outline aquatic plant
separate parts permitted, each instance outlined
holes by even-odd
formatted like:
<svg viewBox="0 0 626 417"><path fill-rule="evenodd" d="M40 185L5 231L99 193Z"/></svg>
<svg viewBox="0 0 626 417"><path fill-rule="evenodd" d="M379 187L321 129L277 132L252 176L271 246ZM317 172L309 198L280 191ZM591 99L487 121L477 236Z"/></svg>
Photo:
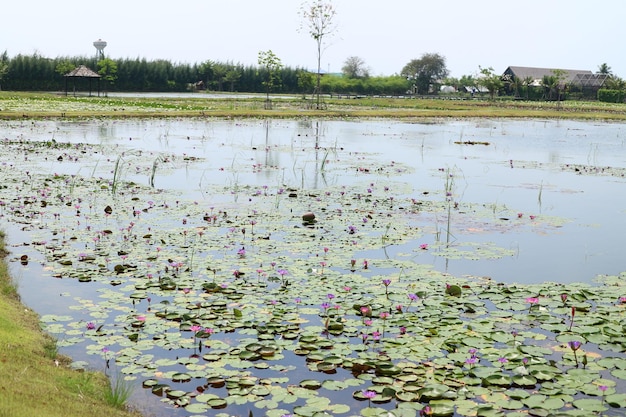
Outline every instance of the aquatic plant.
<svg viewBox="0 0 626 417"><path fill-rule="evenodd" d="M29 248L45 265L45 274L99 290L73 299L72 315L46 315L41 318L48 332L60 336L58 346L82 346L87 354L119 366L124 378L134 379L172 407L185 408L189 414L219 413L242 414L253 407L265 415L298 415L399 412L408 414L457 415L498 414L500 408L525 413L545 414L589 409L578 399L595 400L591 406L626 405L623 394L610 392L600 401L597 386L606 384L600 373L620 382L624 379L622 316L623 277L611 277L596 286L570 285L563 300L563 285L507 285L477 276L456 277L415 261L423 254L424 237L436 216L448 215L448 232L462 222L494 228L499 234L524 225L527 215L513 222L471 213L456 217L453 195L417 203L412 190L393 181L394 166L358 170L364 181L354 186L329 187L322 192L281 184L274 189L242 183L203 184L204 201L126 182L123 174L116 175L116 194L107 193L108 180L93 178L73 183L74 195L92 195L93 202L35 197L12 199L15 187L0 191L3 216L24 226L24 219L35 219L55 229L37 228ZM426 254L447 259L488 257L488 243L436 245ZM52 185L63 195L65 179L31 173L29 178L37 190ZM364 390L376 392L366 412L345 397L350 392L358 399ZM541 214L531 225L546 234L558 221ZM318 213L314 224L302 224L300 212ZM503 217L514 220L519 210L498 208ZM567 322L569 307L576 305L576 326ZM584 344L584 356L568 344L574 339ZM253 222L259 221L268 240L257 236ZM15 173L15 184L23 184L24 174ZM230 195L235 190L253 201ZM46 201L48 212L40 214L42 201ZM398 251L385 252L391 243ZM149 172L149 160L140 172ZM335 163L325 166L330 175Z"/></svg>

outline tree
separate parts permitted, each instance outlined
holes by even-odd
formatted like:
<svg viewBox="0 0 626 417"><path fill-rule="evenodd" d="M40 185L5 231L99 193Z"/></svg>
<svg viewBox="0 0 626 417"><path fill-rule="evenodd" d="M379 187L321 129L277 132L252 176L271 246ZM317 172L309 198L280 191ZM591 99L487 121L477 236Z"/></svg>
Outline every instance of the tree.
<svg viewBox="0 0 626 417"><path fill-rule="evenodd" d="M312 75L310 72L303 70L299 70L297 73L297 84L299 88L303 93L303 98L307 91L309 91L313 88L314 84L314 80Z"/></svg>
<svg viewBox="0 0 626 417"><path fill-rule="evenodd" d="M75 69L75 65L71 62L67 60L65 60L58 63L55 68L55 72L62 76L63 76L68 73Z"/></svg>
<svg viewBox="0 0 626 417"><path fill-rule="evenodd" d="M553 75L545 75L542 77L541 84L542 88L543 86L544 92L544 98L548 100L551 100L553 96L553 92L556 88L557 82L556 77Z"/></svg>
<svg viewBox="0 0 626 417"><path fill-rule="evenodd" d="M564 82L567 73L563 70L557 69L552 71L552 75L544 75L542 79L541 84L544 90L544 98L548 100L553 100L556 94L557 106L560 108L561 93L565 91L567 87L567 83Z"/></svg>
<svg viewBox="0 0 626 417"><path fill-rule="evenodd" d="M626 90L626 81L616 76L612 75L607 78L603 87L604 88L614 90Z"/></svg>
<svg viewBox="0 0 626 417"><path fill-rule="evenodd" d="M551 101L556 93L557 106L560 110L561 106L561 93L565 91L568 85L564 81L567 74L564 70L556 69L552 71L552 75L544 75L541 81L541 85L544 90L544 98Z"/></svg>
<svg viewBox="0 0 626 417"><path fill-rule="evenodd" d="M104 80L108 82L112 86L117 78L118 67L116 62L109 58L105 58L100 60L97 64L98 68L98 74L100 74Z"/></svg>
<svg viewBox="0 0 626 417"><path fill-rule="evenodd" d="M476 82L475 78L471 75L463 75L459 80L459 85L465 88L466 91L473 91L476 87Z"/></svg>
<svg viewBox="0 0 626 417"><path fill-rule="evenodd" d="M523 79L523 85L525 86L526 90L526 99L529 99L529 95L530 89L533 85L534 84L534 80L533 77L529 76L528 76Z"/></svg>
<svg viewBox="0 0 626 417"><path fill-rule="evenodd" d="M364 60L359 57L355 56L351 56L346 59L342 68L342 71L345 76L349 78L368 78L370 74L369 73L369 69L366 65Z"/></svg>
<svg viewBox="0 0 626 417"><path fill-rule="evenodd" d="M8 72L9 64L8 66L9 60L8 55L6 51L4 51L4 52L0 57L0 91L2 90L1 85L4 78Z"/></svg>
<svg viewBox="0 0 626 417"><path fill-rule="evenodd" d="M524 85L524 81L522 78L518 77L513 77L513 78L509 83L510 88L512 88L514 92L516 98L522 97L520 93Z"/></svg>
<svg viewBox="0 0 626 417"><path fill-rule="evenodd" d="M266 108L271 108L271 104L269 96L273 87L280 85L281 80L280 75L280 71L283 66L281 60L270 50L266 51L260 51L258 55L258 64L264 69L266 78L262 83L266 91L266 102L265 104Z"/></svg>
<svg viewBox="0 0 626 417"><path fill-rule="evenodd" d="M199 79L204 83L205 88L208 88L210 80L213 76L213 68L214 64L211 60L207 60L199 65L197 69Z"/></svg>
<svg viewBox="0 0 626 417"><path fill-rule="evenodd" d="M401 71L401 75L414 82L418 94L428 94L431 89L431 86L446 77L450 71L446 68L445 57L436 53L425 53L418 59L411 60Z"/></svg>
<svg viewBox="0 0 626 417"><path fill-rule="evenodd" d="M454 77L448 77L450 76L446 77L442 80L444 86L450 86L454 88L454 92L458 92L459 90L460 84L460 80Z"/></svg>
<svg viewBox="0 0 626 417"><path fill-rule="evenodd" d="M500 75L494 73L494 69L491 67L485 68L479 67L480 76L476 80L477 84L485 88L489 91L490 99L494 101L495 96L499 89L503 87L504 85Z"/></svg>
<svg viewBox="0 0 626 417"><path fill-rule="evenodd" d="M611 67L606 63L602 63L604 64L599 65L597 73L602 74L608 75L612 75Z"/></svg>
<svg viewBox="0 0 626 417"><path fill-rule="evenodd" d="M228 71L228 67L226 65L217 63L219 64L214 64L212 67L214 80L217 85L217 90L220 91L222 90L222 85L224 81L224 79Z"/></svg>
<svg viewBox="0 0 626 417"><path fill-rule="evenodd" d="M234 90L234 84L240 79L241 75L241 73L235 68L231 68L224 74L223 81L229 83L230 85L230 91L233 92Z"/></svg>
<svg viewBox="0 0 626 417"><path fill-rule="evenodd" d="M549 77L552 79L552 87L556 90L557 98L557 106L560 110L560 104L562 92L563 94L567 88L567 84L565 81L567 75L566 71L559 69L552 70L553 76Z"/></svg>
<svg viewBox="0 0 626 417"><path fill-rule="evenodd" d="M317 74L315 94L316 94L316 108L320 110L320 103L321 65L321 58L325 39L333 35L336 29L334 22L336 11L334 7L330 2L326 2L322 0L311 0L311 2L306 2L302 4L300 11L301 16L303 19L303 25L308 30L309 34L315 41L317 50Z"/></svg>

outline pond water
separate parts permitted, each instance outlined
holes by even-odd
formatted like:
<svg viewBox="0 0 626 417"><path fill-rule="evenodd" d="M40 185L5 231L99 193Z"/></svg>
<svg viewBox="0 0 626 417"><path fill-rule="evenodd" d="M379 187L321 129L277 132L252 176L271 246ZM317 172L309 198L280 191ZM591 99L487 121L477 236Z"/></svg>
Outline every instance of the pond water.
<svg viewBox="0 0 626 417"><path fill-rule="evenodd" d="M51 140L109 146L113 153L140 151L154 159L160 154L199 158L199 164L165 163L160 165L154 179L155 187L177 191L184 197L206 204L227 203L235 200L229 195L207 195L203 187L209 184L221 184L232 187L292 187L312 190L364 184L364 194L369 182L386 181L403 184L403 195L419 199L441 199L448 173L454 176L453 201L471 211L483 206L495 219L507 209L524 216L549 216L558 218L554 227L515 228L515 218L510 219L511 227L494 227L486 224L493 219L468 219L457 211L452 216L450 228L454 244L492 242L515 253L498 259L446 259L440 256L420 257L419 262L431 264L454 275L466 274L490 277L500 282L534 283L548 281L563 282L590 282L599 274L616 274L624 269L621 231L626 230L626 214L622 199L626 168L626 128L623 124L533 120L515 121L451 121L426 123L313 121L232 121L147 120L141 121L54 122L5 126L3 137L25 137L29 140ZM116 153L105 158L84 156L77 162L48 162L34 169L73 175L110 175ZM395 172L363 175L352 168L395 163L403 167ZM151 172L130 166L123 179L147 185ZM426 235L421 243L432 243L445 227L437 227L437 219L422 224ZM388 256L405 247L387 247Z"/></svg>
<svg viewBox="0 0 626 417"><path fill-rule="evenodd" d="M3 226L16 258L25 254L30 261L12 263L24 302L40 313L49 326L63 336L62 351L95 367L102 366L103 344L120 353L130 347L118 339L85 338L84 323L93 322L121 329L124 318L137 314L139 303L147 315L179 303L200 304L202 288L197 280L232 279L232 270L267 276L270 262L302 274L328 274L347 285L360 279L344 277L352 258L366 279L393 276L400 284L405 271L452 282L459 278L514 285L593 283L598 275L617 275L626 270L622 236L626 223L623 195L626 184L626 124L541 120L437 120L413 123L388 121L242 120L151 119L147 120L21 121L0 122L0 138L4 140L2 171L7 180L1 194ZM122 373L150 377L161 373L131 368L159 359L164 366L182 366L192 373L206 370L199 365L180 361L179 352L167 344L138 346L132 359L120 360ZM286 348L280 366L258 366L249 374L270 380L287 374L296 381L310 378L311 370L297 366L298 355ZM191 289L170 299L162 293L146 294L146 285L133 283L132 274L175 278L179 291L186 285ZM165 405L147 390L137 390L135 400L154 415L191 415L192 411ZM249 333L227 326L222 333L211 336L212 348L222 352L233 346L230 331L245 339ZM313 296L298 320L319 320L316 307L339 283ZM266 288L265 315L276 301L281 288L278 268ZM125 307L99 306L118 299L110 287L118 274ZM55 262L70 256L86 264L70 274ZM294 240L293 232L305 238L309 229L316 253ZM86 283L68 277L103 274L107 277ZM344 400L352 410L368 405L362 398ZM311 209L318 223L302 224L301 215ZM198 383L181 381L179 390L192 392ZM228 303L244 311L249 305L234 297ZM228 412L248 414L243 401ZM340 372L334 380L349 380L350 372ZM169 331L170 327L156 327L152 336ZM376 297L389 300L386 283L385 294L375 291ZM123 329L144 327L135 321ZM154 266L169 256L167 266ZM327 396L340 389L329 385ZM225 388L216 388L217 395L225 396ZM275 247L261 247L262 238ZM212 225L217 225L214 236L208 238ZM178 271L177 262L186 266L186 272ZM130 249L142 245L140 255ZM137 350L151 353L137 358ZM174 321L185 324L186 315ZM106 240L119 233L120 240ZM191 348L189 337L182 345Z"/></svg>

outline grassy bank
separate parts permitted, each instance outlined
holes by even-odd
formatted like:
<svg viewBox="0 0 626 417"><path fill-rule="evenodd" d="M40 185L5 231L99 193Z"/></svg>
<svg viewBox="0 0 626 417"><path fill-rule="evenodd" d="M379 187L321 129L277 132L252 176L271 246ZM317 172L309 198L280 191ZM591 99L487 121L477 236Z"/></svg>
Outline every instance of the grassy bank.
<svg viewBox="0 0 626 417"><path fill-rule="evenodd" d="M95 416L130 417L139 415L111 405L109 382L103 374L92 372L82 372L74 371L63 365L68 361L57 355L55 341L41 331L38 316L31 310L20 303L16 286L10 276L6 262L7 253L4 242L4 234L0 232L0 417L30 417L37 416L54 417Z"/></svg>
<svg viewBox="0 0 626 417"><path fill-rule="evenodd" d="M283 118L315 117L330 118L383 118L404 119L485 117L500 118L536 118L626 121L626 104L614 104L582 101L548 102L505 100L490 101L485 99L467 100L372 97L364 98L324 98L324 110L311 109L311 100L306 100L301 97L285 96L272 100L272 109L265 109L265 96L238 95L209 96L203 93L189 94L189 98L131 97L76 97L42 93L0 92L0 118L11 119L60 117L70 118L75 117L188 117Z"/></svg>

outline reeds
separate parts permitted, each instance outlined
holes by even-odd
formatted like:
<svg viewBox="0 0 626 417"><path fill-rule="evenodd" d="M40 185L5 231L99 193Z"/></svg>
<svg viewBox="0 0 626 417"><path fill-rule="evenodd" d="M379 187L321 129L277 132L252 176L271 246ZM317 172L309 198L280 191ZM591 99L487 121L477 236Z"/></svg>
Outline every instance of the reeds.
<svg viewBox="0 0 626 417"><path fill-rule="evenodd" d="M113 407L120 409L124 409L128 400L133 392L133 386L128 382L121 377L121 374L118 374L105 392L104 396L106 403Z"/></svg>

